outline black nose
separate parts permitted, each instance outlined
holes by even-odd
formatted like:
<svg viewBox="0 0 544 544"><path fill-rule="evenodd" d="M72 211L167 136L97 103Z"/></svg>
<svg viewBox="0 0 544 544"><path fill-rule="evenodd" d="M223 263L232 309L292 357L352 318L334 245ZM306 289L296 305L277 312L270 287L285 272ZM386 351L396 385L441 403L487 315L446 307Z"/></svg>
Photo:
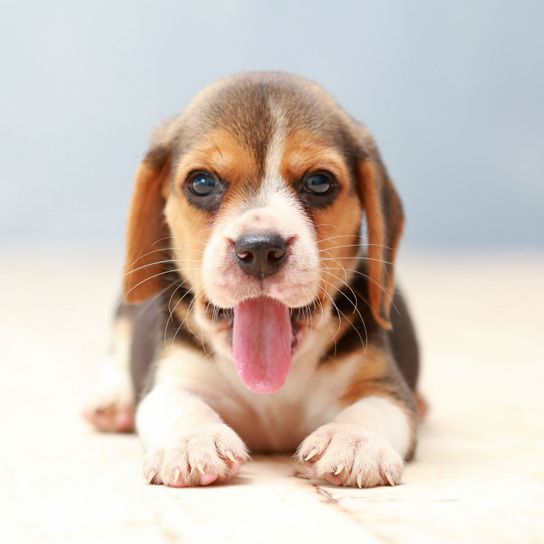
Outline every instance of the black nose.
<svg viewBox="0 0 544 544"><path fill-rule="evenodd" d="M240 236L235 242L234 249L238 264L244 272L257 278L262 279L277 272L282 267L286 260L287 250L287 243L281 236L275 233L249 233Z"/></svg>

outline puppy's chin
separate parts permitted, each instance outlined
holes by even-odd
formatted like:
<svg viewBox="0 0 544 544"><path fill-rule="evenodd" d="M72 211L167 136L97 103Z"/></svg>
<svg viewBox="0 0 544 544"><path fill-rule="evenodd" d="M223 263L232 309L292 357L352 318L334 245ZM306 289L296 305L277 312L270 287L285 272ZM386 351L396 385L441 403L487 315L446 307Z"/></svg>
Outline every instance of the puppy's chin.
<svg viewBox="0 0 544 544"><path fill-rule="evenodd" d="M196 306L197 321L208 331L209 337L216 350L232 359L237 373L244 386L253 393L262 394L270 394L280 390L287 380L293 356L302 342L316 315L323 317L323 305L318 299L303 307L291 308L277 299L266 296L245 298L232 308L220 308L208 302L203 301Z"/></svg>

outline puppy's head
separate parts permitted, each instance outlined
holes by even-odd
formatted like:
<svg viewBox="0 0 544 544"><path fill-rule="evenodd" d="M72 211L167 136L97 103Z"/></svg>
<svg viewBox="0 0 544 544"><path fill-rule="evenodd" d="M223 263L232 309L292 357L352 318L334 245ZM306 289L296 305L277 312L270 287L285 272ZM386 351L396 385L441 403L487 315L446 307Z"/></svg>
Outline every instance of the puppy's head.
<svg viewBox="0 0 544 544"><path fill-rule="evenodd" d="M195 321L215 340L216 348L231 352L241 379L253 392L274 392L285 383L293 351L302 340L306 331L331 313L335 296L350 280L362 257L367 263L369 304L377 324L389 328L389 313L394 286L393 263L403 224L402 207L368 130L350 118L320 86L292 75L256 72L216 82L197 96L183 114L160 127L138 172L130 214L125 292L127 302L140 302L163 290L164 260L175 263L179 276L193 294ZM366 218L368 242L364 256L361 252L360 237L363 214Z"/></svg>

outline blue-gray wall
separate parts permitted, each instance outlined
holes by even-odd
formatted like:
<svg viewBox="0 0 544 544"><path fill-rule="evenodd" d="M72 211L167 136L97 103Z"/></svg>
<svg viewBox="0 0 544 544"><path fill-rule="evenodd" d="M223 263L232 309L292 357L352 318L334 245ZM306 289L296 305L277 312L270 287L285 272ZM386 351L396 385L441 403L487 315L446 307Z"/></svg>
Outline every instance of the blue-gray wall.
<svg viewBox="0 0 544 544"><path fill-rule="evenodd" d="M183 108L192 95L213 79L233 72L252 69L280 69L299 73L323 83L352 114L369 124L405 200L408 215L407 242L411 247L544 246L544 1L349 1L241 0L217 1L143 0L43 1L3 0L0 6L0 245L121 245L132 175L154 125Z"/></svg>

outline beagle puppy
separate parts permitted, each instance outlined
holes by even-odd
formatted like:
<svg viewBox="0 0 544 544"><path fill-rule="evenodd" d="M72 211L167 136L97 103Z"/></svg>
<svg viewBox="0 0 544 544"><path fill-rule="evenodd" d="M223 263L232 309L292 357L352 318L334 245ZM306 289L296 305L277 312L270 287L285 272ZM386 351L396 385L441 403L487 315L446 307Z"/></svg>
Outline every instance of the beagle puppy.
<svg viewBox="0 0 544 544"><path fill-rule="evenodd" d="M137 172L128 224L128 241L123 300L116 315L114 347L97 399L85 415L97 428L107 431L137 431L145 447L144 475L149 483L178 487L207 485L232 478L251 452L292 452L311 476L339 485L366 487L399 484L405 462L415 454L417 420L416 393L419 359L417 343L407 307L395 286L394 265L404 220L401 202L369 131L345 112L318 84L284 73L247 73L220 80L203 90L180 115L160 125Z"/></svg>

